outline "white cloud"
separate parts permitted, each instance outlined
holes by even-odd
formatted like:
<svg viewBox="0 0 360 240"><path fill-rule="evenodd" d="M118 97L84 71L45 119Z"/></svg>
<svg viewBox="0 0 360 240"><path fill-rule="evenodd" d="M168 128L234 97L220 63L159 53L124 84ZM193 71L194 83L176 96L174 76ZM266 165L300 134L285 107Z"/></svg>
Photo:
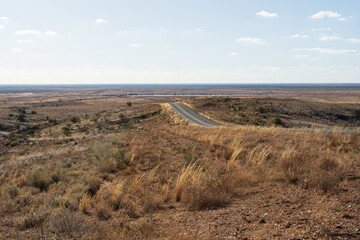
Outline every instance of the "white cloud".
<svg viewBox="0 0 360 240"><path fill-rule="evenodd" d="M198 28L193 31L197 32L202 32L204 30L202 28Z"/></svg>
<svg viewBox="0 0 360 240"><path fill-rule="evenodd" d="M358 50L345 49L345 50L332 49L320 48L303 48L303 50L305 50L315 52L321 53L334 54L345 54L358 53Z"/></svg>
<svg viewBox="0 0 360 240"><path fill-rule="evenodd" d="M47 36L51 36L52 37L57 36L57 33L54 31L46 31L44 34Z"/></svg>
<svg viewBox="0 0 360 240"><path fill-rule="evenodd" d="M1 24L0 25L0 30L5 28L5 26Z"/></svg>
<svg viewBox="0 0 360 240"><path fill-rule="evenodd" d="M294 34L289 36L291 38L308 38L311 36L307 35Z"/></svg>
<svg viewBox="0 0 360 240"><path fill-rule="evenodd" d="M271 13L264 10L261 11L255 14L258 16L270 18L275 18L279 17L277 13Z"/></svg>
<svg viewBox="0 0 360 240"><path fill-rule="evenodd" d="M17 40L18 43L27 43L36 42L34 40Z"/></svg>
<svg viewBox="0 0 360 240"><path fill-rule="evenodd" d="M244 38L240 38L235 41L240 42L244 42L259 43L264 43L267 41L265 41L260 38L254 37L256 38L252 37L242 37Z"/></svg>
<svg viewBox="0 0 360 240"><path fill-rule="evenodd" d="M338 40L342 39L342 38L335 36L330 36L324 35L326 36L322 36L320 39L320 41L329 41Z"/></svg>
<svg viewBox="0 0 360 240"><path fill-rule="evenodd" d="M351 38L346 40L349 41L353 43L360 43L360 39L355 38Z"/></svg>
<svg viewBox="0 0 360 240"><path fill-rule="evenodd" d="M237 56L238 54L238 52L232 52L228 54L231 56Z"/></svg>
<svg viewBox="0 0 360 240"><path fill-rule="evenodd" d="M337 19L339 21L347 21L347 18L346 17L342 17Z"/></svg>
<svg viewBox="0 0 360 240"><path fill-rule="evenodd" d="M23 52L24 50L20 48L14 48L13 47L12 52Z"/></svg>
<svg viewBox="0 0 360 240"><path fill-rule="evenodd" d="M331 18L340 18L341 16L342 15L336 12L330 11L319 11L319 12L313 15L312 16L313 19L321 19L326 17Z"/></svg>
<svg viewBox="0 0 360 240"><path fill-rule="evenodd" d="M130 43L129 46L132 47L141 47L144 45L140 43Z"/></svg>
<svg viewBox="0 0 360 240"><path fill-rule="evenodd" d="M10 19L7 17L0 17L0 20L4 21Z"/></svg>
<svg viewBox="0 0 360 240"><path fill-rule="evenodd" d="M21 35L40 35L41 33L41 32L37 30L32 30L33 29L29 30L20 30L16 32L16 34Z"/></svg>
<svg viewBox="0 0 360 240"><path fill-rule="evenodd" d="M104 19L100 18L99 18L95 20L95 23L100 24L107 23L108 21Z"/></svg>
<svg viewBox="0 0 360 240"><path fill-rule="evenodd" d="M315 29L311 29L312 32L321 31L329 31L332 29L329 27L325 28L321 28Z"/></svg>

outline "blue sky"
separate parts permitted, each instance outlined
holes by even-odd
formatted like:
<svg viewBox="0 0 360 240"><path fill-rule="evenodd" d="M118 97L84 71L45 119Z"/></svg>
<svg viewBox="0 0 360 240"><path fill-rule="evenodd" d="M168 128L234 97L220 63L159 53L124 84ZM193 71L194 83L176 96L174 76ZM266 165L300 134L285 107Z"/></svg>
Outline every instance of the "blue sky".
<svg viewBox="0 0 360 240"><path fill-rule="evenodd" d="M360 83L360 0L318 0L314 1L264 0L177 0L75 0L0 0L0 84L34 84L151 83Z"/></svg>

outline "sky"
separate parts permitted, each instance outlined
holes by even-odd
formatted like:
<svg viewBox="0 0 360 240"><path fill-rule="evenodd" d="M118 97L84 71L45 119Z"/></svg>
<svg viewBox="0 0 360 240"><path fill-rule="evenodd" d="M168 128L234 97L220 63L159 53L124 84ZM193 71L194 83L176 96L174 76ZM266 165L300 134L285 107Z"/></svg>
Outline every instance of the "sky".
<svg viewBox="0 0 360 240"><path fill-rule="evenodd" d="M360 83L360 0L304 0L300 1L276 0L97 0L0 0L0 84L81 84L202 83Z"/></svg>

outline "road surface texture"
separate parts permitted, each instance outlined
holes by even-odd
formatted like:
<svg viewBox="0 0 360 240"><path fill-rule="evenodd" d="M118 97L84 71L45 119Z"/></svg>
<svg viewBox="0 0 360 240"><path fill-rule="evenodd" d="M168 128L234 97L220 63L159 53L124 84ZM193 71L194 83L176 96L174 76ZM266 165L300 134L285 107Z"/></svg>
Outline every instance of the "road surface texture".
<svg viewBox="0 0 360 240"><path fill-rule="evenodd" d="M168 104L172 107L172 109L185 119L191 123L201 126L208 127L218 127L222 126L222 125L206 118L200 115L196 112L191 109L185 105L180 103L172 103Z"/></svg>

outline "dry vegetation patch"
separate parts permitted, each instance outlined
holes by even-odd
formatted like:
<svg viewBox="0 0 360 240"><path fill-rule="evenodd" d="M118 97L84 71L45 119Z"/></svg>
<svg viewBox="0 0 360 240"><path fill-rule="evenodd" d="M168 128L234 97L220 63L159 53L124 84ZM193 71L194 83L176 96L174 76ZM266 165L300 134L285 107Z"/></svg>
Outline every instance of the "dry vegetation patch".
<svg viewBox="0 0 360 240"><path fill-rule="evenodd" d="M329 233L355 234L360 209L357 203L360 171L359 160L360 148L358 134L351 134L289 131L276 128L264 128L249 126L239 127L205 128L189 125L175 119L169 109L161 110L159 104L127 104L123 101L124 106L73 118L40 129L35 137L18 138L8 137L2 146L7 149L0 156L0 212L1 216L0 237L17 239L27 235L31 239L171 239L211 237L222 239L236 233L239 238L253 235L276 239L272 233L278 231L279 237L314 237L314 231L307 228L313 223L318 235L324 237ZM318 222L323 218L342 227L326 231ZM325 211L319 209L321 199L334 215L327 216ZM289 224L282 222L283 218L289 219ZM191 228L199 230L193 236ZM347 191L353 193L344 199ZM209 229L218 229L211 235ZM207 231L198 226L206 226Z"/></svg>

